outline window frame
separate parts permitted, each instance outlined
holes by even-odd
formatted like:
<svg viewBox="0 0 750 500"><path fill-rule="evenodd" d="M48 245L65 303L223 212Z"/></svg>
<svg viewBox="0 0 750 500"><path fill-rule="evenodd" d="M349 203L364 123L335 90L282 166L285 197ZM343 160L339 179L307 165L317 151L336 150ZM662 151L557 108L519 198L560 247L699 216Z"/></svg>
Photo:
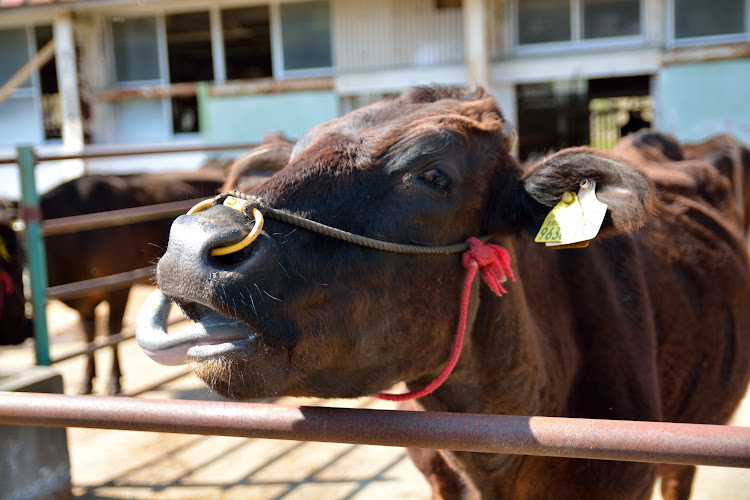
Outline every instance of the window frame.
<svg viewBox="0 0 750 500"><path fill-rule="evenodd" d="M214 78L213 82L222 84L234 81L227 78L225 52L221 14L224 9L237 8L237 5L220 3L206 6L189 5L171 9L162 9L146 12L130 13L116 9L107 13L106 33L109 39L108 50L110 54L108 72L111 76L113 85L122 90L159 86L167 87L173 84L170 77L166 27L166 16L179 13L208 12L211 35L212 61ZM156 40L159 71L158 79L119 81L117 76L114 43L113 18L124 17L128 19L143 18L154 18L156 27ZM271 50L272 78L276 80L330 76L335 74L335 61L334 26L330 0L326 0L329 6L330 45L331 49L331 66L305 69L290 70L284 69L284 63L281 8L281 3L306 3L299 0L270 0L254 6L266 6L269 10L269 27L271 35ZM157 98L161 103L161 118L171 138L197 138L201 132L175 132L172 122L172 105L170 97Z"/></svg>
<svg viewBox="0 0 750 500"><path fill-rule="evenodd" d="M137 13L133 15L123 14L107 14L106 32L109 39L108 50L110 54L108 71L116 88L124 90L158 86L167 86L171 84L169 77L166 31L165 12L156 12L152 13ZM120 81L117 74L116 55L114 39L113 18L124 17L131 19L142 18L155 18L156 44L158 67L158 78L154 79ZM149 99L148 100L159 102L161 122L163 127L171 138L183 137L190 134L175 133L172 124L172 109L170 99L162 97Z"/></svg>
<svg viewBox="0 0 750 500"><path fill-rule="evenodd" d="M675 33L676 29L676 7L675 0L667 0L666 12L666 21L667 25L666 34L666 43L668 48L703 45L743 42L750 41L750 0L743 0L745 5L744 28L744 32L740 33L725 34L691 37L677 38Z"/></svg>
<svg viewBox="0 0 750 500"><path fill-rule="evenodd" d="M545 53L555 53L575 50L621 48L630 48L644 45L647 39L646 34L647 21L646 16L646 0L639 0L639 17L640 33L636 35L630 35L593 38L584 38L583 0L570 0L570 14L571 40L525 44L520 43L520 17L519 2L524 0L510 0L510 13L512 21L512 43L513 53L517 55L529 55Z"/></svg>
<svg viewBox="0 0 750 500"><path fill-rule="evenodd" d="M335 64L333 22L331 14L331 4L330 0L326 0L329 7L329 24L331 55L331 66L312 68L289 70L285 69L284 62L281 5L282 2L274 2L269 4L270 13L272 62L273 77L278 80L300 78L330 76L335 73ZM308 3L297 0L287 0L282 3Z"/></svg>
<svg viewBox="0 0 750 500"><path fill-rule="evenodd" d="M12 90L8 96L6 102L15 99L31 99L35 127L37 132L37 137L29 140L46 145L63 143L61 138L53 138L49 139L45 136L43 111L42 102L42 91L39 70L35 69L31 74L27 81L28 83ZM22 29L26 40L26 62L31 60L41 47L37 47L36 39L34 31L37 26L50 26L52 23L38 22L33 22L19 26L0 26L0 29L7 30Z"/></svg>

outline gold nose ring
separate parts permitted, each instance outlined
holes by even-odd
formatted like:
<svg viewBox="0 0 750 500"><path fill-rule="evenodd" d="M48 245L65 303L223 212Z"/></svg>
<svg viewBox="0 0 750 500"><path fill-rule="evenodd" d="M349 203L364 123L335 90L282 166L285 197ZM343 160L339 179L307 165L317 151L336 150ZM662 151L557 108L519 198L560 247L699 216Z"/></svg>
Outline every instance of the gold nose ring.
<svg viewBox="0 0 750 500"><path fill-rule="evenodd" d="M241 240L230 245L221 247L217 247L211 250L211 255L220 256L238 252L252 243L260 234L262 230L264 221L263 215L259 209L253 207L253 214L255 222L252 230ZM248 201L229 196L224 200L223 205L236 210L242 213ZM187 215L192 215L208 208L213 205L214 201L211 199L200 202L187 212Z"/></svg>

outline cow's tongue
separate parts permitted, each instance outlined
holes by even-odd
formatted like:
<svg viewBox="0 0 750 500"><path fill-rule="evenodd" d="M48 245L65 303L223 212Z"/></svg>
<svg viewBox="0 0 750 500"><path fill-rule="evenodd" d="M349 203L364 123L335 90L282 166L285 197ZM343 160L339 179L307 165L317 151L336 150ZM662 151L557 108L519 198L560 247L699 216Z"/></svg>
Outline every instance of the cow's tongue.
<svg viewBox="0 0 750 500"><path fill-rule="evenodd" d="M142 350L158 363L166 365L181 365L187 362L189 356L198 357L217 355L230 350L238 343L249 339L248 330L238 322L217 314L208 315L197 322L173 334L167 334L167 320L171 304L170 299L156 289L145 301L138 315L135 337Z"/></svg>

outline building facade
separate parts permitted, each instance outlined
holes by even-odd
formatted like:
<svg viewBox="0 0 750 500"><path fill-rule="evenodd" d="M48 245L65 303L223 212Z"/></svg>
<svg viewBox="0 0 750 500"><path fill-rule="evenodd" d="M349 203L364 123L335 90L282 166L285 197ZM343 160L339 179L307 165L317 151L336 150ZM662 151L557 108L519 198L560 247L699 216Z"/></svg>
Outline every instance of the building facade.
<svg viewBox="0 0 750 500"><path fill-rule="evenodd" d="M750 0L375 0L216 0L76 0L0 0L0 86L0 150L0 156L10 156L17 144L31 144L42 150L73 152L92 147L241 142L258 142L270 130L294 139L314 125L414 84L463 85L476 82L489 88L519 132L521 157L568 145L587 144L608 147L632 126L650 124L690 142L726 131L750 144ZM194 168L205 158L205 153L43 165L38 172L42 189L82 171ZM0 169L0 196L14 196L15 178L12 169ZM19 71L29 76L17 83Z"/></svg>

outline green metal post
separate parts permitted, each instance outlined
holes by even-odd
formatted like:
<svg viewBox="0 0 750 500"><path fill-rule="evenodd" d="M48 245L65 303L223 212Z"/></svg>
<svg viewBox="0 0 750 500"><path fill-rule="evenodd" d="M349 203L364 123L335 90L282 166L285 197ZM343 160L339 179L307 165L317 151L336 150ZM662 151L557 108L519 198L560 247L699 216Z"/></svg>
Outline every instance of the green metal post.
<svg viewBox="0 0 750 500"><path fill-rule="evenodd" d="M35 173L36 159L32 147L28 146L17 147L17 162L20 172L21 194L20 213L25 223L24 240L30 276L31 292L36 359L37 365L50 365L49 344L47 326L46 305L47 274L45 249L41 231L41 220L40 199L36 188Z"/></svg>

